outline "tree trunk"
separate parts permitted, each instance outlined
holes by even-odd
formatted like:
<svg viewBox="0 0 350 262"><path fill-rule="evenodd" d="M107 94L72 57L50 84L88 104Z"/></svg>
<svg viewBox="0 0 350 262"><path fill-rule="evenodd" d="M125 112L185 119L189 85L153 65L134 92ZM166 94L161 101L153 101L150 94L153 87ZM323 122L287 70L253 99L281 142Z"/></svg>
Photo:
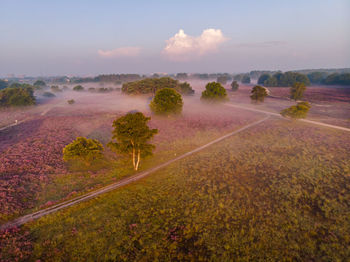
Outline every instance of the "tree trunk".
<svg viewBox="0 0 350 262"><path fill-rule="evenodd" d="M138 170L136 168L135 156L136 157L135 153L135 149L133 146L133 153L132 158L134 170Z"/></svg>
<svg viewBox="0 0 350 262"><path fill-rule="evenodd" d="M139 165L140 161L140 149L138 149L137 160L135 170L138 170Z"/></svg>

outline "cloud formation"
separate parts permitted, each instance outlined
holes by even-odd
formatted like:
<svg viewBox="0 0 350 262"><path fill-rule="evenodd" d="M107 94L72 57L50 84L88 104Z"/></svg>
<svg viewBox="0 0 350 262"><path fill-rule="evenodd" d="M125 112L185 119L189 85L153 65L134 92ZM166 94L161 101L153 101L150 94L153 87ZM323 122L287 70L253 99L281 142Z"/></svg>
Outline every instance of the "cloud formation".
<svg viewBox="0 0 350 262"><path fill-rule="evenodd" d="M98 50L98 54L103 57L109 58L122 57L134 57L139 55L141 50L141 48L139 47L121 47L119 48L118 48L110 50Z"/></svg>
<svg viewBox="0 0 350 262"><path fill-rule="evenodd" d="M178 33L166 41L166 45L162 52L166 56L172 60L183 61L189 60L193 58L199 57L210 53L217 52L219 45L228 40L223 34L220 29L208 29L204 30L200 36L196 37L185 34L184 30L180 29Z"/></svg>

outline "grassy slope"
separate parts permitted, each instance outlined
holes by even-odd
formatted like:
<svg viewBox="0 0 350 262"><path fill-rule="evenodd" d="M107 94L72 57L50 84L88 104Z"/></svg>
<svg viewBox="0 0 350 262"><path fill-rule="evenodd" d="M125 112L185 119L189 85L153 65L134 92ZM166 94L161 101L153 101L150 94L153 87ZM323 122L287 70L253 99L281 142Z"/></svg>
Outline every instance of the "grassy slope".
<svg viewBox="0 0 350 262"><path fill-rule="evenodd" d="M61 212L43 218L29 225L30 236L35 243L32 258L40 258L45 261L64 259L78 261L111 259L124 260L162 260L208 259L229 261L235 258L242 261L251 260L326 260L339 261L349 256L350 234L349 208L350 198L349 177L350 161L348 156L350 136L342 132L317 128L306 125L279 120L273 120L229 139L200 153L173 165L141 181Z"/></svg>

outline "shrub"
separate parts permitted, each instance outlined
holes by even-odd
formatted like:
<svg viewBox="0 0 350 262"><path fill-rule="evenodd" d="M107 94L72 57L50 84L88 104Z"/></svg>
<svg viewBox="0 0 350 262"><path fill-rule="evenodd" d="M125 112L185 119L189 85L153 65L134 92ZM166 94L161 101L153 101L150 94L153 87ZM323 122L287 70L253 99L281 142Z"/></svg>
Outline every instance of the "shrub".
<svg viewBox="0 0 350 262"><path fill-rule="evenodd" d="M169 88L165 88L157 91L157 92L150 104L150 107L153 112L157 114L163 114L167 115L172 114L178 114L182 112L183 102L181 95L173 89Z"/></svg>
<svg viewBox="0 0 350 262"><path fill-rule="evenodd" d="M296 105L290 107L283 110L282 110L280 114L285 117L289 117L295 119L304 118L306 117L308 112L311 107L311 105L307 102L301 102Z"/></svg>
<svg viewBox="0 0 350 262"><path fill-rule="evenodd" d="M104 158L103 157L103 153L102 155L103 148L102 144L97 140L93 139L88 139L84 137L77 137L74 141L66 146L63 150L63 159L64 161L79 160L83 161L86 165L90 165L92 161L96 160Z"/></svg>
<svg viewBox="0 0 350 262"><path fill-rule="evenodd" d="M46 85L46 83L42 80L39 80L35 81L33 85L37 87L45 87Z"/></svg>
<svg viewBox="0 0 350 262"><path fill-rule="evenodd" d="M51 87L51 91L54 92L62 92L62 90L58 87L60 86L54 85L52 86Z"/></svg>
<svg viewBox="0 0 350 262"><path fill-rule="evenodd" d="M219 83L215 82L211 82L206 85L206 90L202 92L201 100L210 101L222 101L227 100L227 94L226 89Z"/></svg>
<svg viewBox="0 0 350 262"><path fill-rule="evenodd" d="M75 100L73 99L71 99L66 102L71 105L75 103Z"/></svg>
<svg viewBox="0 0 350 262"><path fill-rule="evenodd" d="M83 91L84 89L84 87L80 85L76 85L78 86L73 87L73 91Z"/></svg>
<svg viewBox="0 0 350 262"><path fill-rule="evenodd" d="M195 93L195 92L192 88L189 83L185 82L180 84L179 85L179 86L175 88L178 92L184 95L191 95Z"/></svg>
<svg viewBox="0 0 350 262"><path fill-rule="evenodd" d="M91 87L91 88L88 89L89 92L95 92L96 90L96 89Z"/></svg>
<svg viewBox="0 0 350 262"><path fill-rule="evenodd" d="M52 98L50 97L55 97L55 95L53 93L49 92L44 92L43 95L45 97Z"/></svg>

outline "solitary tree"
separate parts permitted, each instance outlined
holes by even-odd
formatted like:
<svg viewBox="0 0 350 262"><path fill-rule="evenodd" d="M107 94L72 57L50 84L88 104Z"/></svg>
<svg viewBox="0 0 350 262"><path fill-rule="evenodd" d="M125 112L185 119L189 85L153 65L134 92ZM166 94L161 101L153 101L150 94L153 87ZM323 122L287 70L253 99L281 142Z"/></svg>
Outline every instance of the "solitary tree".
<svg viewBox="0 0 350 262"><path fill-rule="evenodd" d="M252 101L257 103L259 102L263 102L265 98L268 94L268 90L264 87L257 85L256 87L255 85L251 91L251 94L250 99L251 97Z"/></svg>
<svg viewBox="0 0 350 262"><path fill-rule="evenodd" d="M175 90L170 88L165 88L157 91L155 96L151 102L150 107L153 112L157 114L162 114L166 115L173 114L178 114L182 112L183 102L181 95Z"/></svg>
<svg viewBox="0 0 350 262"><path fill-rule="evenodd" d="M103 153L102 155L103 148L102 144L97 140L93 139L88 139L84 137L77 137L74 141L66 146L63 150L63 161L79 160L83 161L85 164L89 166L92 161L97 160L103 158Z"/></svg>
<svg viewBox="0 0 350 262"><path fill-rule="evenodd" d="M304 83L300 82L295 82L291 88L290 87L291 99L292 99L296 101L302 98L304 93L306 90L306 85Z"/></svg>
<svg viewBox="0 0 350 262"><path fill-rule="evenodd" d="M226 89L219 83L215 82L211 82L206 85L206 90L202 92L201 99L201 100L208 101L223 101L227 99L227 94Z"/></svg>
<svg viewBox="0 0 350 262"><path fill-rule="evenodd" d="M304 118L306 117L308 112L311 107L311 105L307 102L301 102L296 105L292 106L281 111L281 115L287 117L294 118L292 119Z"/></svg>
<svg viewBox="0 0 350 262"><path fill-rule="evenodd" d="M237 91L239 87L239 83L238 85L237 81L234 80L231 84L232 90L233 91Z"/></svg>
<svg viewBox="0 0 350 262"><path fill-rule="evenodd" d="M114 150L119 153L128 155L132 156L132 159L134 170L138 170L140 162L140 159L149 155L152 155L152 152L155 146L147 142L159 131L156 129L150 129L147 124L151 117L144 116L140 111L135 113L129 113L115 120L113 123L114 130L112 132L112 141L108 144L112 150ZM115 138L116 142L113 142Z"/></svg>

